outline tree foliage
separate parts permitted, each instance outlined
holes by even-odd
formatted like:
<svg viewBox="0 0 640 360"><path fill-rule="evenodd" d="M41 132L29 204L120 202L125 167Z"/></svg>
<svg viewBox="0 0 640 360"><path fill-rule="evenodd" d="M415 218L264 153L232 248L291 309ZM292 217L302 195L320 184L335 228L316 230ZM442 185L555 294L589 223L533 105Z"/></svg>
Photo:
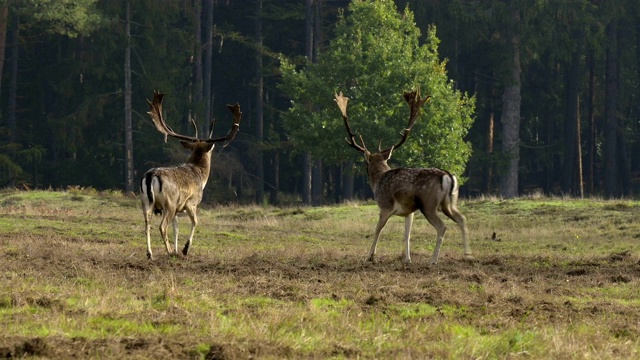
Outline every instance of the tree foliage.
<svg viewBox="0 0 640 360"><path fill-rule="evenodd" d="M89 35L103 26L107 21L98 9L97 4L98 0L28 0L23 2L22 7L20 12L31 17L33 22L43 25L49 33L63 35L73 38L83 35Z"/></svg>
<svg viewBox="0 0 640 360"><path fill-rule="evenodd" d="M286 126L292 139L299 147L326 161L337 163L357 156L344 142L345 129L338 109L333 101L333 94L340 91L350 98L348 110L351 127L364 138L369 147L376 147L379 140L385 148L397 142L409 116L408 108L402 97L403 92L418 88L423 93L431 96L411 134L410 140L393 158L408 166L437 166L461 174L470 155L470 144L463 140L473 121L474 100L454 89L446 71L446 63L438 58L438 41L434 26L427 30L425 44L419 44L420 30L415 26L413 14L408 8L399 14L393 1L357 1L350 4L348 11L339 18L334 37L315 63L302 70L286 59L282 58L283 90L292 100L286 119Z"/></svg>

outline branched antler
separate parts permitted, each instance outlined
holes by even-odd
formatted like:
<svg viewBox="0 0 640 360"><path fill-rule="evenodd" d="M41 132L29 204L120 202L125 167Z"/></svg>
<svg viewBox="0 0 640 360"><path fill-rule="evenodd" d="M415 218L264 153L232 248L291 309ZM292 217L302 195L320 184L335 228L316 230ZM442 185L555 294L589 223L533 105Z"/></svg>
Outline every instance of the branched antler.
<svg viewBox="0 0 640 360"><path fill-rule="evenodd" d="M232 105L228 104L227 106L232 113L234 118L232 126L226 136L218 138L212 139L207 139L206 142L219 142L223 141L226 143L222 146L225 147L232 141L233 141L236 135L239 131L239 125L241 120L242 114L240 107L238 103Z"/></svg>
<svg viewBox="0 0 640 360"><path fill-rule="evenodd" d="M386 152L394 150L403 145L408 137L413 126L417 118L421 108L431 97L427 95L423 100L421 97L419 88L415 91L409 92L404 92L404 98L410 107L410 115L408 123L404 130L403 129L401 140L396 144L386 149L380 152Z"/></svg>
<svg viewBox="0 0 640 360"><path fill-rule="evenodd" d="M431 97L427 96L423 99L418 88L416 91L404 93L404 98L410 107L410 115L408 123L404 130L403 129L401 140L396 144L386 149L382 150L380 144L378 147L379 152L390 154L395 149L401 146L406 141L422 107ZM362 145L358 144L355 139L355 135L351 129L348 120L347 111L346 111L349 98L344 96L342 92L335 94L335 100L341 112L348 135L345 139L350 146L363 153L367 151L364 141L360 135L360 141Z"/></svg>
<svg viewBox="0 0 640 360"><path fill-rule="evenodd" d="M156 128L160 133L164 134L165 142L169 136L182 140L193 142L197 142L201 141L210 143L221 142L225 141L225 147L234 139L239 130L239 125L242 113L240 110L240 105L237 103L233 105L227 105L227 106L233 114L234 120L231 128L225 137L201 139L197 137L197 132L195 137L188 136L179 134L173 131L171 127L167 125L164 119L162 111L162 102L164 94L154 91L154 96L152 101L146 100L150 105L150 110L148 113L151 117ZM210 126L210 132L209 137L211 136L212 126Z"/></svg>
<svg viewBox="0 0 640 360"><path fill-rule="evenodd" d="M341 112L344 122L346 128L348 133L348 138L345 138L345 140L350 146L359 151L365 153L366 149L364 142L360 135L360 140L362 145L357 144L355 139L355 135L352 131L348 122L348 118L346 110L349 98L344 96L342 92L338 93L340 94L335 94L335 100Z"/></svg>

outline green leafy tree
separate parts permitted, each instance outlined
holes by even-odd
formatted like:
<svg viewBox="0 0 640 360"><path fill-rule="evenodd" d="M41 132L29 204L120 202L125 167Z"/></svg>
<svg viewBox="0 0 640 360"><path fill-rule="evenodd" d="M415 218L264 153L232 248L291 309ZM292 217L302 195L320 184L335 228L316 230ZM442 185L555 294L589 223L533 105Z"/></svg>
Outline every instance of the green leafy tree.
<svg viewBox="0 0 640 360"><path fill-rule="evenodd" d="M65 35L71 38L89 34L101 28L104 24L105 20L97 9L97 0L28 0L23 3L22 8L24 14L30 16L34 22L38 23L46 28L49 33L54 34Z"/></svg>
<svg viewBox="0 0 640 360"><path fill-rule="evenodd" d="M335 37L324 52L319 54L317 63L309 64L305 70L298 70L296 64L283 57L281 67L283 79L282 90L291 97L291 106L285 117L286 126L292 140L299 148L329 163L335 163L359 156L344 143L345 130L339 111L333 100L333 94L338 91L351 98L348 111L352 129L362 135L369 147L375 147L380 140L383 148L396 143L410 115L402 96L403 92L419 87L422 93L431 96L430 102L423 107L421 118L414 127L409 141L394 155L394 159L407 166L433 166L445 168L460 175L463 171L471 153L470 145L464 138L473 122L474 99L456 90L447 75L445 62L438 58L438 40L435 27L428 28L424 44L420 44L420 30L415 26L413 14L407 7L401 14L391 0L352 1L346 14L341 14L335 29Z"/></svg>

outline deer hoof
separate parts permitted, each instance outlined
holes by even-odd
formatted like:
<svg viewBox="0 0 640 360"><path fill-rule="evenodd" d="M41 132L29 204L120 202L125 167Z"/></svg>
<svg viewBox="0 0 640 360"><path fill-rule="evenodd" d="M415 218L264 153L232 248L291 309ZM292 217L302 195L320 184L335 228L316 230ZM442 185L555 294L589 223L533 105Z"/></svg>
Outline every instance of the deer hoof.
<svg viewBox="0 0 640 360"><path fill-rule="evenodd" d="M185 247L184 247L182 252L184 256L187 256L189 248L188 244L187 246L186 244Z"/></svg>
<svg viewBox="0 0 640 360"><path fill-rule="evenodd" d="M463 257L463 260L468 261L474 261L475 259L473 255L469 254L465 254Z"/></svg>
<svg viewBox="0 0 640 360"><path fill-rule="evenodd" d="M148 260L153 260L153 258L152 253L148 252L147 255Z"/></svg>

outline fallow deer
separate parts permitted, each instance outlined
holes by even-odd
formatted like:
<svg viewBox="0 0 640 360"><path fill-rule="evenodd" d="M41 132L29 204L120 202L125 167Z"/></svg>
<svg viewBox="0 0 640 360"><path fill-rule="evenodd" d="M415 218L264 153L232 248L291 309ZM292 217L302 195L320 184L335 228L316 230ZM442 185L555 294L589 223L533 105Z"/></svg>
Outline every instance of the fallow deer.
<svg viewBox="0 0 640 360"><path fill-rule="evenodd" d="M192 152L186 163L168 167L153 168L147 171L140 183L141 200L145 221L145 233L147 241L147 258L153 260L150 235L150 222L152 213L163 215L160 224L160 232L165 244L167 252L171 255L177 255L178 241L178 225L176 216L178 212L186 211L191 221L191 228L189 236L182 253L186 256L191 245L197 224L197 207L202 200L203 192L209 176L212 152L216 143L225 142L223 146L227 146L235 137L239 130L239 125L242 115L239 104L227 106L233 114L233 124L226 136L218 138L211 138L213 129L210 129L208 138L204 139L197 138L197 129L195 138L175 133L166 123L163 116L162 107L163 94L154 91L153 101L148 101L150 105L149 114L157 130L164 135L165 143L169 136L180 140L181 145ZM167 228L170 221L172 225L174 234L174 250L168 240Z"/></svg>
<svg viewBox="0 0 640 360"><path fill-rule="evenodd" d="M349 99L341 94L335 94L335 100L341 112L348 135L345 139L350 146L364 154L370 184L380 211L373 241L368 256L368 261L373 261L381 231L391 216L396 215L405 217L405 225L404 240L405 244L404 261L410 264L410 236L414 213L419 209L437 232L435 249L430 263L436 265L446 229L445 224L437 214L439 209L448 217L457 223L462 232L465 259L471 259L472 255L468 242L467 235L466 218L457 210L458 189L459 185L456 177L447 171L436 168L399 168L391 169L387 162L390 158L393 151L401 146L407 139L413 125L417 118L422 105L428 100L429 96L422 98L419 91L405 92L404 97L410 108L409 122L403 132L400 141L396 144L383 150L379 147L377 152L371 152L366 148L362 135L358 144L348 122L347 111L347 103Z"/></svg>

